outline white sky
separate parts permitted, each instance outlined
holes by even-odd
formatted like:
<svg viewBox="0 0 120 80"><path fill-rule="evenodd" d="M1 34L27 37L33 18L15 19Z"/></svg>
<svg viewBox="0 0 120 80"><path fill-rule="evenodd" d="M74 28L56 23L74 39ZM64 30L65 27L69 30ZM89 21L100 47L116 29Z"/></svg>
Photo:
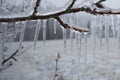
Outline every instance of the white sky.
<svg viewBox="0 0 120 80"><path fill-rule="evenodd" d="M106 5L109 7L114 8L120 8L120 0L107 0L104 2L105 4ZM56 5L58 6L62 6L65 5L66 1L67 2L71 0L46 0L47 2L51 2ZM16 4L19 5L21 3L22 3L23 0L17 0L17 2ZM84 1L82 0L78 0L78 2ZM15 1L16 1L16 0L12 0ZM87 1L88 0L86 0L86 1ZM89 0L89 1L90 1L91 0ZM96 0L94 0L94 1L95 1ZM13 1L13 3L14 3L14 2Z"/></svg>
<svg viewBox="0 0 120 80"><path fill-rule="evenodd" d="M105 3L108 7L115 8L120 8L120 0L107 0Z"/></svg>
<svg viewBox="0 0 120 80"><path fill-rule="evenodd" d="M107 0L103 3L107 6L113 8L120 8L120 0ZM61 6L67 2L68 1L70 0L51 0L52 2L53 3L57 5L57 6ZM83 0L77 0L81 2ZM48 0L48 1L49 1L50 0Z"/></svg>

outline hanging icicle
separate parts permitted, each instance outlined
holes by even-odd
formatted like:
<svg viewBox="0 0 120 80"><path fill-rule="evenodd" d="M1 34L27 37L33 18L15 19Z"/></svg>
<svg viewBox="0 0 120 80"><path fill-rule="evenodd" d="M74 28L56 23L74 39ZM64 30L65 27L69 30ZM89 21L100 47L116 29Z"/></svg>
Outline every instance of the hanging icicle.
<svg viewBox="0 0 120 80"><path fill-rule="evenodd" d="M73 53L73 43L74 35L74 31L72 27L70 29L70 36L71 46L71 50ZM69 20L69 24L72 25L73 25L74 22L73 21L74 14L70 14Z"/></svg>
<svg viewBox="0 0 120 80"><path fill-rule="evenodd" d="M85 54L87 54L87 37L88 33L86 32L84 33L85 43Z"/></svg>
<svg viewBox="0 0 120 80"><path fill-rule="evenodd" d="M117 41L117 38L118 34L117 36L118 30L118 19L117 15L114 15L113 18L113 22L115 30L115 38Z"/></svg>
<svg viewBox="0 0 120 80"><path fill-rule="evenodd" d="M57 21L58 20L54 19L54 34L56 34L56 33Z"/></svg>
<svg viewBox="0 0 120 80"><path fill-rule="evenodd" d="M120 16L118 16L118 37L119 47L120 49Z"/></svg>
<svg viewBox="0 0 120 80"><path fill-rule="evenodd" d="M2 67L3 55L3 47L2 42L3 44L2 35L2 28L3 28L0 22L1 29L0 30L0 69Z"/></svg>
<svg viewBox="0 0 120 80"><path fill-rule="evenodd" d="M1 39L1 44L2 52L1 50L2 54L2 60L6 59L4 57L5 42L7 41L7 36L6 38L7 34L6 36L8 24L6 23L1 23L1 31L2 29L1 33L2 37L1 36L2 41Z"/></svg>
<svg viewBox="0 0 120 80"><path fill-rule="evenodd" d="M1 27L1 53L0 53L2 58L2 62L4 59L4 48L5 38L4 25L2 22Z"/></svg>
<svg viewBox="0 0 120 80"><path fill-rule="evenodd" d="M115 28L114 19L114 15L111 15L111 25L112 35L114 39L116 34Z"/></svg>
<svg viewBox="0 0 120 80"><path fill-rule="evenodd" d="M64 50L66 53L66 44L67 34L67 30L66 29L62 27L63 33L64 46Z"/></svg>
<svg viewBox="0 0 120 80"><path fill-rule="evenodd" d="M19 30L20 22L15 22L15 26L14 24L15 28L15 31L14 38L16 38L18 33L19 33Z"/></svg>
<svg viewBox="0 0 120 80"><path fill-rule="evenodd" d="M110 28L109 22L110 20L108 15L105 15L105 40L107 44L107 49L109 52L109 26Z"/></svg>
<svg viewBox="0 0 120 80"><path fill-rule="evenodd" d="M84 54L84 62L86 68L87 65L87 46L88 48L87 44L88 42L87 41L87 37L88 33L86 31L84 34L84 42L85 40L84 45L85 45L84 49L85 47L84 51L85 49Z"/></svg>
<svg viewBox="0 0 120 80"><path fill-rule="evenodd" d="M43 20L43 42L45 46L46 36L46 32L47 20Z"/></svg>
<svg viewBox="0 0 120 80"><path fill-rule="evenodd" d="M116 15L117 21L116 19L116 24L117 36L118 44L120 40L119 39L120 34L119 36L120 33L120 24L119 17L120 16Z"/></svg>
<svg viewBox="0 0 120 80"><path fill-rule="evenodd" d="M95 57L96 49L96 40L97 32L96 34L97 29L96 25L97 27L97 20L96 22L97 19L96 18L98 17L94 16L93 16L91 20L91 33L93 40L93 62L95 62L95 59L96 55Z"/></svg>
<svg viewBox="0 0 120 80"><path fill-rule="evenodd" d="M78 33L79 32L75 31L75 35L76 45L78 46L78 42L79 44L78 40L79 36L78 37ZM77 47L77 48L78 48L78 47Z"/></svg>
<svg viewBox="0 0 120 80"><path fill-rule="evenodd" d="M26 28L26 21L22 21L20 24L21 28L20 35L20 41L19 46L20 54L23 47L22 42L23 44L25 30Z"/></svg>
<svg viewBox="0 0 120 80"><path fill-rule="evenodd" d="M84 33L80 33L78 34L79 36L79 40L78 38L79 44L79 55L78 64L80 64L81 55L82 51L82 34Z"/></svg>
<svg viewBox="0 0 120 80"><path fill-rule="evenodd" d="M40 20L37 20L36 25L36 27L34 39L34 50L36 47L36 43L38 39L40 30L41 22Z"/></svg>
<svg viewBox="0 0 120 80"><path fill-rule="evenodd" d="M102 15L98 15L98 19L99 19L98 23L99 35L98 33L99 37L100 41L99 39L100 42L100 46L102 46L103 40L102 41L103 35L103 16Z"/></svg>
<svg viewBox="0 0 120 80"><path fill-rule="evenodd" d="M71 48L72 53L73 51L73 42L74 36L73 38L74 34L74 30L72 29L70 29L70 36Z"/></svg>

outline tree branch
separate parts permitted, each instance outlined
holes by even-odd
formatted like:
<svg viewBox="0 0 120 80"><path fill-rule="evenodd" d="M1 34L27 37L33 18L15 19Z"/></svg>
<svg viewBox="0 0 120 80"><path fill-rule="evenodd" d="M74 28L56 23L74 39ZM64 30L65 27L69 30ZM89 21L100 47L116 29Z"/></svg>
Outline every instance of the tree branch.
<svg viewBox="0 0 120 80"><path fill-rule="evenodd" d="M77 0L73 0L71 4L68 6L66 10L67 10L67 11L71 9Z"/></svg>
<svg viewBox="0 0 120 80"><path fill-rule="evenodd" d="M8 61L11 59L15 60L16 61L18 60L14 57L19 51L19 49L17 49L13 54L2 62L2 66L3 65Z"/></svg>
<svg viewBox="0 0 120 80"><path fill-rule="evenodd" d="M99 4L107 0L99 0L99 1L94 4Z"/></svg>
<svg viewBox="0 0 120 80"><path fill-rule="evenodd" d="M70 29L71 28L72 29L79 32L90 32L88 30L84 30L74 27L72 27L65 23L59 18L61 17L55 17L55 18L66 30L67 28Z"/></svg>
<svg viewBox="0 0 120 80"><path fill-rule="evenodd" d="M86 12L87 13L94 14L92 15L100 14L98 15L109 14L120 14L120 11L112 11L108 10L104 11L106 10L102 11L92 10L90 8L86 7L83 7L79 8L73 8L68 11L65 10L53 13L41 15L29 16L23 17L9 18L0 18L0 22L15 22L19 21L32 20L43 19L47 19L57 17L65 14L72 13L76 13L82 11Z"/></svg>
<svg viewBox="0 0 120 80"><path fill-rule="evenodd" d="M32 16L35 16L38 11L37 10L39 6L41 0L37 0L36 3L36 4L33 11Z"/></svg>
<svg viewBox="0 0 120 80"><path fill-rule="evenodd" d="M104 7L101 3L107 0L100 0L94 4L99 8L104 8Z"/></svg>
<svg viewBox="0 0 120 80"><path fill-rule="evenodd" d="M100 14L98 15L109 14L120 14L120 9L119 11L111 10L106 9L105 11L105 8L102 7L105 7L100 4L104 1L107 1L105 0L100 0L93 5L96 5L98 8L104 8L100 10L100 9L97 11L96 7L95 9L92 9L88 7L73 8L72 8L76 1L77 0L73 0L71 4L67 7L67 9L57 12L47 14L37 15L36 16L37 10L37 9L39 6L39 4L41 0L37 0L36 3L35 7L34 8L33 14L25 17L20 17L6 18L0 18L0 22L12 22L23 21L30 20L45 19L53 18L57 19L58 22L65 28L71 28L77 31L82 32L88 32L88 30L83 30L78 28L72 27L62 21L59 17L60 16L66 14L72 13L76 13L81 11L81 12L85 11L83 12L89 13L95 15Z"/></svg>
<svg viewBox="0 0 120 80"><path fill-rule="evenodd" d="M66 14L71 13L75 13L81 11L85 11L91 13L89 12L93 13L92 12L89 8L80 7L82 8L77 8L71 9L68 11L65 10L53 13L50 14L38 15L33 16L29 15L31 16L21 17L17 17L13 18L15 17L11 18L0 18L0 22L15 22L19 21L32 20L43 19L47 19L56 17Z"/></svg>
<svg viewBox="0 0 120 80"><path fill-rule="evenodd" d="M57 58L55 59L56 63L55 70L55 74L53 78L53 80L56 80L56 78L58 75L58 64L60 57L61 59L59 52L57 55Z"/></svg>

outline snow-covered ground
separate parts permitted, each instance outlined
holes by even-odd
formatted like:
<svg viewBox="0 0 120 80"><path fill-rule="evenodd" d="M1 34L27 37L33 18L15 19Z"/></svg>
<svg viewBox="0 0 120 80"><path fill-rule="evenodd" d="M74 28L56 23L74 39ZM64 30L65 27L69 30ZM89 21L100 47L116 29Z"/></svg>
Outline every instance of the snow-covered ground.
<svg viewBox="0 0 120 80"><path fill-rule="evenodd" d="M53 80L53 78L55 74L55 58L57 57L57 53L59 52L61 57L59 61L58 68L59 66L59 73L58 71L59 79L57 80L120 80L120 55L119 53L120 49L118 45L118 42L113 39L110 40L110 46L108 51L107 46L107 44L105 44L105 40L103 40L103 43L100 48L100 46L99 39L96 40L96 50L93 49L95 49L93 43L95 42L91 39L88 39L87 42L87 47L86 44L85 45L84 40L82 41L81 54L79 48L76 46L80 46L74 40L73 49L71 47L71 41L69 40L67 40L67 47L65 51L64 46L64 41L62 40L58 40L46 41L46 42L45 46L44 43L41 41L37 42L37 45L35 51L34 49L33 42L25 42L23 43L24 47L24 53L17 56L15 57L19 60L17 62L13 61L14 62L13 65L6 69L1 72L0 73L0 80ZM18 47L18 43L16 42L17 43L13 43L11 47L14 49ZM32 47L29 46L33 45L32 46ZM95 51L95 56L94 54Z"/></svg>

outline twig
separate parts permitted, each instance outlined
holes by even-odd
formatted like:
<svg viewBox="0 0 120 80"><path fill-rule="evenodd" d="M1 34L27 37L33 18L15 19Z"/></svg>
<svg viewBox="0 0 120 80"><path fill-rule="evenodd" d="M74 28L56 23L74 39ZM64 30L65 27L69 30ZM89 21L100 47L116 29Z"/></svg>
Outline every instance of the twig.
<svg viewBox="0 0 120 80"><path fill-rule="evenodd" d="M58 75L58 69L59 71L58 67L58 63L60 58L60 55L58 51L57 58L55 59L56 61L56 65L55 70L55 74L53 78L53 80L57 80L56 79Z"/></svg>
<svg viewBox="0 0 120 80"><path fill-rule="evenodd" d="M70 29L70 28L76 31L81 32L89 32L89 30L85 30L74 27L72 27L65 23L59 18L61 17L57 17L55 18L66 30L66 28Z"/></svg>
<svg viewBox="0 0 120 80"><path fill-rule="evenodd" d="M32 16L35 16L38 11L37 10L39 6L41 0L36 0L36 4L34 8Z"/></svg>
<svg viewBox="0 0 120 80"><path fill-rule="evenodd" d="M12 60L17 61L17 58L16 60L15 56L19 51L19 49L17 49L11 56L3 60L2 65L3 65L11 59L14 59ZM23 49L23 46L22 47Z"/></svg>
<svg viewBox="0 0 120 80"><path fill-rule="evenodd" d="M70 10L73 6L77 0L73 0L71 4L67 7L66 11Z"/></svg>
<svg viewBox="0 0 120 80"><path fill-rule="evenodd" d="M11 59L12 59L16 61L18 60L14 57L19 51L19 49L17 49L13 54L2 62L2 66L3 65Z"/></svg>
<svg viewBox="0 0 120 80"><path fill-rule="evenodd" d="M19 51L19 49L17 49L13 54L2 62L3 67L1 69L0 67L0 72L6 69L11 66L13 65L11 64L9 64L5 66L3 65L11 59L15 60L16 61L18 60L14 57ZM30 46L26 48L22 53L24 53L33 46ZM23 47L22 46L22 48L23 48ZM12 58L12 56L13 56L13 57Z"/></svg>

